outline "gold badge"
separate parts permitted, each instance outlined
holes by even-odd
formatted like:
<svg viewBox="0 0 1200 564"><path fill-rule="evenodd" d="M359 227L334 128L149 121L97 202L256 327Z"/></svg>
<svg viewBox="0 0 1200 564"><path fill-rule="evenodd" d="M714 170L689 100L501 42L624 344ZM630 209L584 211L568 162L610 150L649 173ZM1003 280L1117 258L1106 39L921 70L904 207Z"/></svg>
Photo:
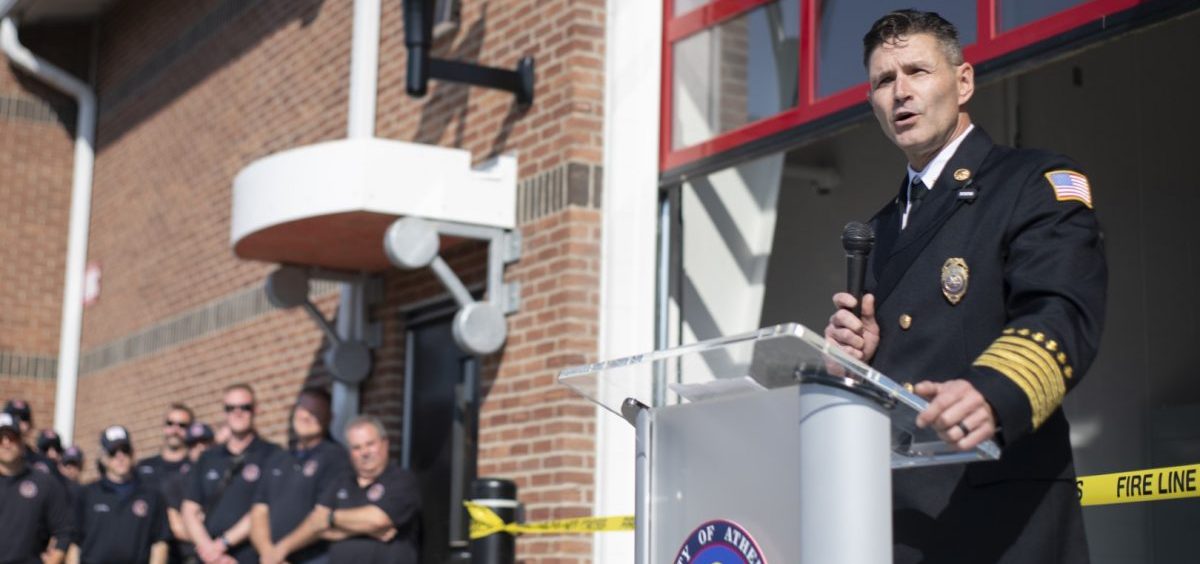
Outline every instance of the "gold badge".
<svg viewBox="0 0 1200 564"><path fill-rule="evenodd" d="M941 285L943 294L952 305L959 303L967 291L969 282L969 269L964 259L960 258L949 258L944 263L941 273Z"/></svg>
<svg viewBox="0 0 1200 564"><path fill-rule="evenodd" d="M910 315L906 314L902 314L899 318L899 325L903 330L907 330L911 328L913 319Z"/></svg>
<svg viewBox="0 0 1200 564"><path fill-rule="evenodd" d="M967 180L971 177L971 171L965 168L960 168L955 171L953 175L954 179L959 182L963 182Z"/></svg>

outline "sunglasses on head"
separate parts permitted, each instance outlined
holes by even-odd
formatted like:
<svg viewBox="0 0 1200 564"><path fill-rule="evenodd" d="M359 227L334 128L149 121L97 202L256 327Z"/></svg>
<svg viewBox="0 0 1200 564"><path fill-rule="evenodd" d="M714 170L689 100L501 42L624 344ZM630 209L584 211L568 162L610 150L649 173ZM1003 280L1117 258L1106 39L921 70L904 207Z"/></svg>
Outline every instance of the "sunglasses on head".
<svg viewBox="0 0 1200 564"><path fill-rule="evenodd" d="M191 423L166 419L163 424L166 427L175 427L181 429L186 429Z"/></svg>
<svg viewBox="0 0 1200 564"><path fill-rule="evenodd" d="M231 413L237 411L253 412L254 408L254 403L247 403L245 404L224 404L224 411L227 413Z"/></svg>

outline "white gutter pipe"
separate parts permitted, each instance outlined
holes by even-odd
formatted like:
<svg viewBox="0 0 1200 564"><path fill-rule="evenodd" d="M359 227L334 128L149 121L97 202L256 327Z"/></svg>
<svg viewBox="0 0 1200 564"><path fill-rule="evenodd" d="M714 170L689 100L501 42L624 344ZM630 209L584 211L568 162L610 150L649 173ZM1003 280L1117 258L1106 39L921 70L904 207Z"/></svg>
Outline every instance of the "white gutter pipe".
<svg viewBox="0 0 1200 564"><path fill-rule="evenodd" d="M15 22L7 14L16 0L0 0L0 49L11 62L53 87L75 98L78 105L75 141L72 189L58 362L54 426L65 444L73 444L83 304L83 283L88 243L97 108L95 94L87 84L32 53L20 43Z"/></svg>
<svg viewBox="0 0 1200 564"><path fill-rule="evenodd" d="M381 0L355 0L353 10L353 29L350 74L347 137L351 139L374 138L375 128L381 9ZM356 341L364 338L365 314L365 279L340 284L340 298L336 329L339 337L345 341ZM341 438L346 424L359 413L360 401L360 386L334 380L331 394L333 417L331 430L334 437Z"/></svg>

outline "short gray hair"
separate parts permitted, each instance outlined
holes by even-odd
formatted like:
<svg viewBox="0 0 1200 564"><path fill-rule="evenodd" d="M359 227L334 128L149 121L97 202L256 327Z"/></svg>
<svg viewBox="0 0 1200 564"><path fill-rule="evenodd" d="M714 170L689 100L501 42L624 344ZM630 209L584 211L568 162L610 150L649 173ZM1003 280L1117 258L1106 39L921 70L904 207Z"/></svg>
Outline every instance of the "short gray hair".
<svg viewBox="0 0 1200 564"><path fill-rule="evenodd" d="M363 426L371 426L376 430L379 437L383 439L388 439L388 434L383 424L379 418L373 415L363 414L355 417L346 424L345 431L347 435L352 429Z"/></svg>

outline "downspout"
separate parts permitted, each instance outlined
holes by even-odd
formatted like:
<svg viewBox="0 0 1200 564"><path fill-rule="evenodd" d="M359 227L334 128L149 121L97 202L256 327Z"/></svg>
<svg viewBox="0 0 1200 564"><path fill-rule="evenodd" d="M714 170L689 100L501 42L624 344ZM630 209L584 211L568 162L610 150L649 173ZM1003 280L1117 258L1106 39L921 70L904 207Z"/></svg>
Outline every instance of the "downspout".
<svg viewBox="0 0 1200 564"><path fill-rule="evenodd" d="M355 0L353 11L353 30L350 73L347 137L351 139L368 139L374 137L375 127L381 8L381 0ZM339 337L346 341L361 341L364 337L366 307L365 276L358 280L340 284L340 298L336 327ZM335 379L332 388L333 418L331 429L334 437L341 437L346 423L358 414L360 405L360 384L349 384Z"/></svg>
<svg viewBox="0 0 1200 564"><path fill-rule="evenodd" d="M0 49L11 62L58 90L75 98L78 106L75 140L73 174L58 364L54 426L65 444L73 444L83 304L83 283L88 245L96 120L96 96L88 85L32 53L19 42L16 23L7 14L16 0L0 0Z"/></svg>

